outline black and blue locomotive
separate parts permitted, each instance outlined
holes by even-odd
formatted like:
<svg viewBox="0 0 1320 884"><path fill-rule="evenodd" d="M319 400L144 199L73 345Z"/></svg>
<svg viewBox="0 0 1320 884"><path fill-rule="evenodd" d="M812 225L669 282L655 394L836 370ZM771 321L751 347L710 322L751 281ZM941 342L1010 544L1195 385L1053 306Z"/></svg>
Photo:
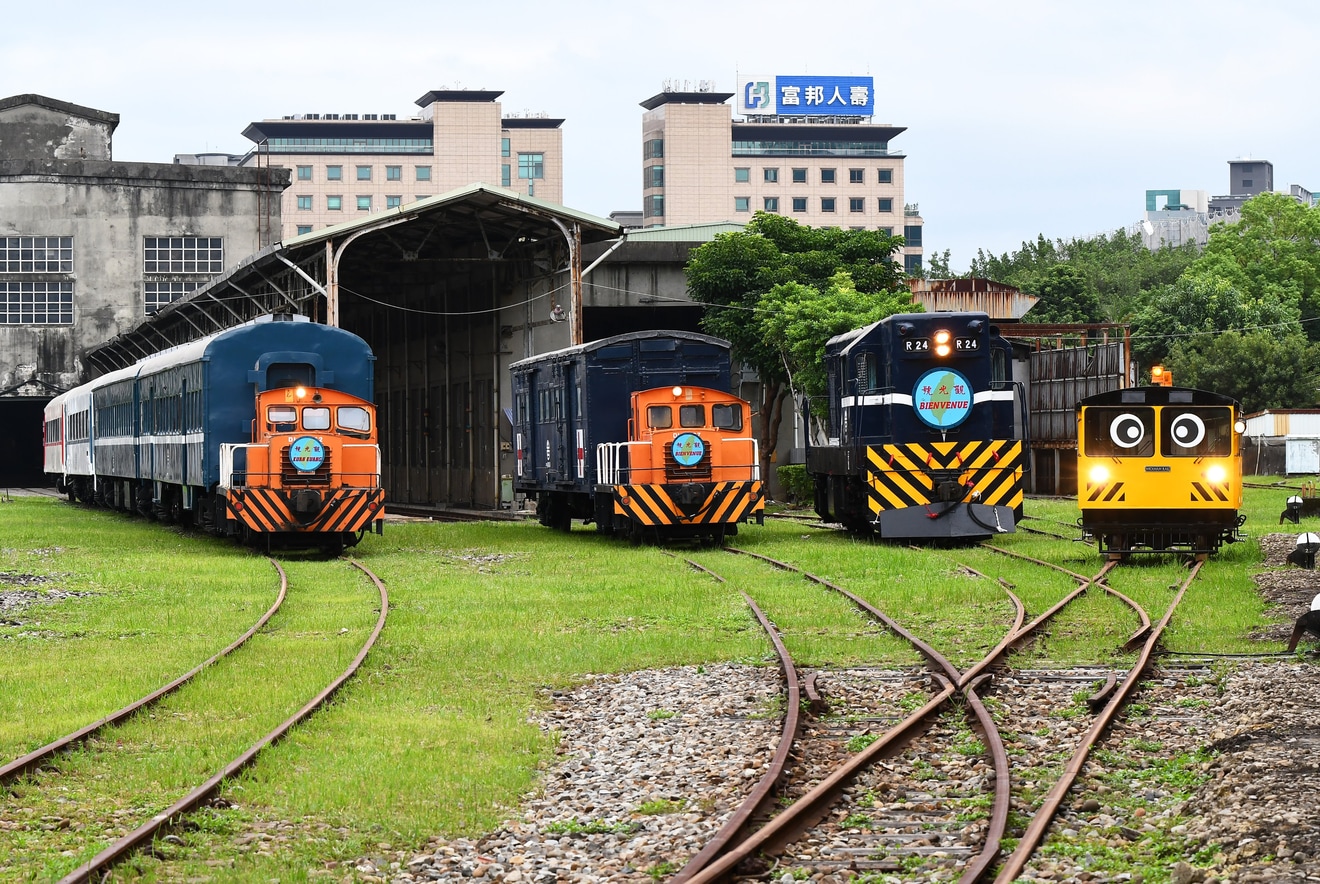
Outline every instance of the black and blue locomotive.
<svg viewBox="0 0 1320 884"><path fill-rule="evenodd" d="M1011 347L984 313L897 314L829 340L826 352L828 391L827 444L807 447L806 468L815 481L815 511L825 520L837 522L855 532L903 539L976 539L1013 531L1022 513L1025 444L1015 430L1015 416L1021 416L1022 401L1012 377Z"/></svg>
<svg viewBox="0 0 1320 884"><path fill-rule="evenodd" d="M732 394L730 343L707 335L678 331L646 331L619 335L518 361L511 366L514 400L515 490L535 499L540 523L564 532L570 529L573 518L595 523L600 533L625 535L638 542L686 538L718 542L737 533L737 525L751 517L761 518L764 510L757 441L752 435L749 404Z"/></svg>

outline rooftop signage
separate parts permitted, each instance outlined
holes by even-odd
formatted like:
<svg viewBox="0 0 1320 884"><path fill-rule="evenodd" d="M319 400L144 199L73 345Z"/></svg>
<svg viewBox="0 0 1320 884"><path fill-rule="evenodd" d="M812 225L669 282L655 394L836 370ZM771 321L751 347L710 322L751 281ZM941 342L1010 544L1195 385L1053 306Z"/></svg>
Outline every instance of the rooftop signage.
<svg viewBox="0 0 1320 884"><path fill-rule="evenodd" d="M871 116L874 112L874 79L870 76L757 76L740 79L737 92L737 112L743 115L816 116Z"/></svg>

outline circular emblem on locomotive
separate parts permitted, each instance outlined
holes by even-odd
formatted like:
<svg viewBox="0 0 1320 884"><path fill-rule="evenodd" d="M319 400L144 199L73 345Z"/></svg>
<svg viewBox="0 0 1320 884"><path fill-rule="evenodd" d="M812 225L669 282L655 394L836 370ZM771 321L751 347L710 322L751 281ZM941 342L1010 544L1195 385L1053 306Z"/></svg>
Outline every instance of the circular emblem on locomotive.
<svg viewBox="0 0 1320 884"><path fill-rule="evenodd" d="M955 370L947 368L936 368L923 374L914 387L912 398L914 411L922 422L935 429L947 429L958 426L970 416L973 402L973 387L964 375Z"/></svg>
<svg viewBox="0 0 1320 884"><path fill-rule="evenodd" d="M325 461L325 450L321 441L313 437L303 436L293 441L289 450L290 461L297 470L304 472L311 472L320 467Z"/></svg>
<svg viewBox="0 0 1320 884"><path fill-rule="evenodd" d="M671 445L671 451L675 461L681 466L690 467L700 463L705 453L704 441L694 433L683 433L675 437Z"/></svg>

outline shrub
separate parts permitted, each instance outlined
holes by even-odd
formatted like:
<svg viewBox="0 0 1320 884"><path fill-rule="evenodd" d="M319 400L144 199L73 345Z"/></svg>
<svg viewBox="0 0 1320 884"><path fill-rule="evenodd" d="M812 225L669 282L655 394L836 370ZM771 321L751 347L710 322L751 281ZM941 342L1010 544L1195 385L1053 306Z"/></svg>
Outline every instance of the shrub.
<svg viewBox="0 0 1320 884"><path fill-rule="evenodd" d="M777 475L781 486L789 502L798 505L808 504L814 501L814 480L806 471L805 464L792 464L777 467Z"/></svg>

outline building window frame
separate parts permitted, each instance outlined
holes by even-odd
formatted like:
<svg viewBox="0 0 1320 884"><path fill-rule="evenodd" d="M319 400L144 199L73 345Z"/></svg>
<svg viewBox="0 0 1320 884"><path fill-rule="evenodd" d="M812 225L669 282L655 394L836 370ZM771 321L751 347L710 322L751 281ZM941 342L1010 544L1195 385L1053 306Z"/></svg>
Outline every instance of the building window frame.
<svg viewBox="0 0 1320 884"><path fill-rule="evenodd" d="M370 182L372 179L373 167L369 165L357 165L355 168L356 180L360 182Z"/></svg>
<svg viewBox="0 0 1320 884"><path fill-rule="evenodd" d="M309 182L313 180L313 167L310 165L297 165L297 180Z"/></svg>
<svg viewBox="0 0 1320 884"><path fill-rule="evenodd" d="M224 268L224 246L222 237L172 236L143 236L143 262L144 274L201 274L209 276L221 273Z"/></svg>
<svg viewBox="0 0 1320 884"><path fill-rule="evenodd" d="M819 170L820 174L820 183L825 184L835 184L837 179L836 169L831 167L832 168L822 168Z"/></svg>
<svg viewBox="0 0 1320 884"><path fill-rule="evenodd" d="M779 169L776 167L767 167L763 169L763 183L778 183L779 179Z"/></svg>
<svg viewBox="0 0 1320 884"><path fill-rule="evenodd" d="M402 203L402 197L398 195L388 195L385 197L386 201L386 210L390 209L399 208Z"/></svg>
<svg viewBox="0 0 1320 884"><path fill-rule="evenodd" d="M734 196L735 206L734 213L750 213L750 197L744 196Z"/></svg>
<svg viewBox="0 0 1320 884"><path fill-rule="evenodd" d="M0 281L0 326L29 325L73 325L73 281L26 281Z"/></svg>
<svg viewBox="0 0 1320 884"><path fill-rule="evenodd" d="M327 211L342 211L342 195L327 195Z"/></svg>
<svg viewBox="0 0 1320 884"><path fill-rule="evenodd" d="M373 199L371 195L356 195L356 209L360 212L371 212Z"/></svg>
<svg viewBox="0 0 1320 884"><path fill-rule="evenodd" d="M823 213L835 213L836 209L836 198L832 197L820 197L820 211Z"/></svg>
<svg viewBox="0 0 1320 884"><path fill-rule="evenodd" d="M767 212L778 213L779 211L779 197L768 196L763 198L763 210Z"/></svg>
<svg viewBox="0 0 1320 884"><path fill-rule="evenodd" d="M544 152L518 152L518 163L519 169L518 176L520 180L537 180L545 178L544 167Z"/></svg>
<svg viewBox="0 0 1320 884"><path fill-rule="evenodd" d="M865 198L861 197L851 197L849 200L849 209L850 213L865 213Z"/></svg>
<svg viewBox="0 0 1320 884"><path fill-rule="evenodd" d="M849 184L865 184L865 170L862 168L849 168Z"/></svg>
<svg viewBox="0 0 1320 884"><path fill-rule="evenodd" d="M313 210L313 196L309 195L298 195L296 198L296 207L298 211L309 211Z"/></svg>
<svg viewBox="0 0 1320 884"><path fill-rule="evenodd" d="M73 237L69 236L0 236L0 273L73 273Z"/></svg>
<svg viewBox="0 0 1320 884"><path fill-rule="evenodd" d="M893 199L888 197L880 197L878 200L878 211L881 213L893 213Z"/></svg>
<svg viewBox="0 0 1320 884"><path fill-rule="evenodd" d="M806 168L791 168L791 182L795 184L803 184L807 183L808 169Z"/></svg>
<svg viewBox="0 0 1320 884"><path fill-rule="evenodd" d="M893 184L893 168L878 168L878 184Z"/></svg>
<svg viewBox="0 0 1320 884"><path fill-rule="evenodd" d="M402 166L398 165L385 165L386 180L389 181L397 182L402 180Z"/></svg>
<svg viewBox="0 0 1320 884"><path fill-rule="evenodd" d="M430 165L419 165L415 167L416 181L431 181L432 169Z"/></svg>
<svg viewBox="0 0 1320 884"><path fill-rule="evenodd" d="M343 180L343 169L342 165L326 165L326 181L339 181Z"/></svg>
<svg viewBox="0 0 1320 884"><path fill-rule="evenodd" d="M806 213L808 210L807 201L807 197L792 197L792 211L795 213Z"/></svg>

